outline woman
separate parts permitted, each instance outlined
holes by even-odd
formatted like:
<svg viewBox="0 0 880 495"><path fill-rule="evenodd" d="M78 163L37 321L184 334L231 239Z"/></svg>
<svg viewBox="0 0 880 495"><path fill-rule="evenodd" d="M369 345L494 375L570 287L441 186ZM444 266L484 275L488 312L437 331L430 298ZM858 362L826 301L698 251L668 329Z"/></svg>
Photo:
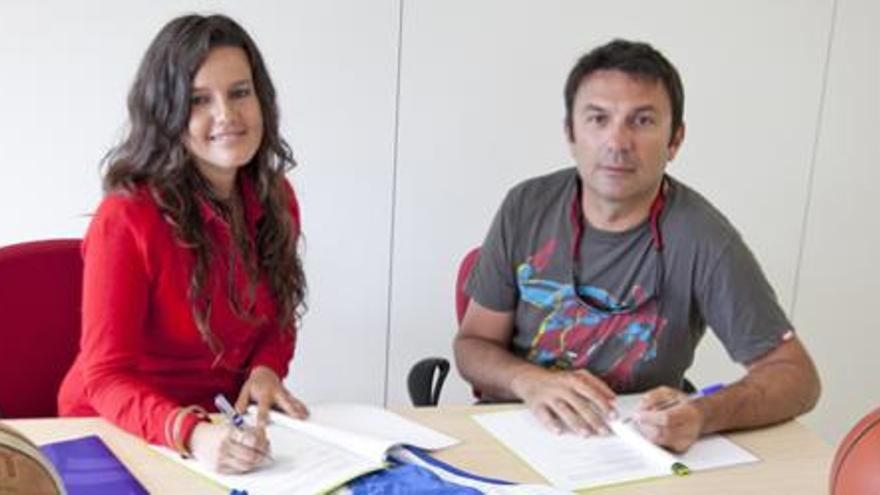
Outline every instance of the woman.
<svg viewBox="0 0 880 495"><path fill-rule="evenodd" d="M292 416L305 417L308 410L281 385L295 346L295 326L303 308L305 280L297 250L300 223L297 201L284 173L294 165L290 148L279 135L275 91L256 45L240 26L227 17L189 15L172 20L159 32L144 56L128 98L130 126L126 139L105 158L104 196L82 245L85 261L81 350L59 391L59 409L62 415L99 415L153 443L166 445L221 472L243 473L259 465L269 452L264 425L269 408L276 406ZM254 400L259 410L257 427L240 430L208 422L206 414L218 392L235 398L239 412Z"/></svg>

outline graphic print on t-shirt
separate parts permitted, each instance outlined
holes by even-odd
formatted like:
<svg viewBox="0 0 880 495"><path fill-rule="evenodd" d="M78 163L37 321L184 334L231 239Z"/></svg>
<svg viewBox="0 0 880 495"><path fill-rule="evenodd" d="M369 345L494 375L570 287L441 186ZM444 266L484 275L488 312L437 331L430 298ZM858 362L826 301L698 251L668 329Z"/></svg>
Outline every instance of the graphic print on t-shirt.
<svg viewBox="0 0 880 495"><path fill-rule="evenodd" d="M553 238L516 268L517 280L522 300L545 314L531 343L528 359L542 366L566 369L588 369L615 389L626 389L633 383L634 373L640 365L655 358L657 341L665 326L665 320L658 315L657 298L648 299L642 286L636 283L622 302L604 289L580 284L576 295L573 281L561 282L539 278L557 247ZM600 304L587 304L585 300L595 301Z"/></svg>

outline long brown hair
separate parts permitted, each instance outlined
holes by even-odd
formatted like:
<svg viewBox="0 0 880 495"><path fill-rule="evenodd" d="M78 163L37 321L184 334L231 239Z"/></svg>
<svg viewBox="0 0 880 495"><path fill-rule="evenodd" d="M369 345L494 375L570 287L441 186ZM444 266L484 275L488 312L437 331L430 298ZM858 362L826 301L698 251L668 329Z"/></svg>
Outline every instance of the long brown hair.
<svg viewBox="0 0 880 495"><path fill-rule="evenodd" d="M205 179L199 174L182 141L189 121L192 80L210 51L221 46L241 47L247 55L262 116L264 129L262 141L252 161L239 170L237 180L248 179L265 212L258 225L254 253L250 252L246 229L232 219L233 255L241 255L248 277L251 304L257 278L265 276L274 297L281 329L292 336L295 326L305 309L306 282L297 248L300 230L289 212L290 199L285 186L285 173L296 165L290 147L279 133L276 93L258 48L244 29L230 18L220 15L186 15L172 20L162 28L150 45L141 63L127 100L130 128L124 140L107 154L102 164L106 169L103 185L106 193L146 185L181 243L194 255L194 268L190 278L189 296L195 321L203 339L215 353L222 349L210 329L211 302L208 287L210 260L215 254L205 231L198 200L199 195L222 211L220 203ZM242 302L234 283L234 263L230 263L227 277L230 305L238 316L249 320L253 308Z"/></svg>

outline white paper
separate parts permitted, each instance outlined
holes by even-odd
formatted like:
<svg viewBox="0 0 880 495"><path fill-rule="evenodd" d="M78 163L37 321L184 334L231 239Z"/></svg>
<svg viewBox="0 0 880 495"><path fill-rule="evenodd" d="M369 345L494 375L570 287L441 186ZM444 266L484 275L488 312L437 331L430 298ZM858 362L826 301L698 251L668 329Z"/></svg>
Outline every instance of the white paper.
<svg viewBox="0 0 880 495"><path fill-rule="evenodd" d="M229 489L243 489L255 494L315 494L331 489L361 474L383 467L383 463L360 456L329 442L317 438L307 433L275 424L267 426L267 434L270 440L272 460L257 470L241 475L224 475L207 468L195 460L185 460L171 450L153 446L161 453Z"/></svg>
<svg viewBox="0 0 880 495"><path fill-rule="evenodd" d="M457 439L450 437L408 419L378 407L360 404L333 403L335 404L320 404L311 406L309 422L371 437L380 438L395 445L402 444L415 446L425 450L436 450L449 447L458 443Z"/></svg>
<svg viewBox="0 0 880 495"><path fill-rule="evenodd" d="M271 412L267 431L273 460L259 469L243 475L222 475L204 467L194 460L183 460L175 453L162 447L153 447L158 451L228 488L243 489L255 494L312 494L326 491L342 484L359 475L384 467L387 450L395 445L405 443L432 450L454 445L459 441L380 408L356 404L325 404L311 407L309 420L298 420L276 412ZM252 422L256 410L252 407L246 419Z"/></svg>
<svg viewBox="0 0 880 495"><path fill-rule="evenodd" d="M698 471L754 462L759 462L758 458L746 450L720 435L715 434L703 437L689 448L683 455L678 456L681 462L688 466L691 470Z"/></svg>
<svg viewBox="0 0 880 495"><path fill-rule="evenodd" d="M617 421L610 425L613 431L620 433L603 436L582 437L571 433L555 434L549 431L526 409L474 415L476 421L555 486L567 490L576 490L653 477L672 475L671 463L682 462L692 470L699 470L757 461L756 457L724 438L716 435L700 439L683 456L677 456L647 441L630 426ZM618 408L622 417L627 417L635 402L632 398L619 397Z"/></svg>
<svg viewBox="0 0 880 495"><path fill-rule="evenodd" d="M609 423L609 427L616 436L645 456L664 470L670 470L675 463L680 461L678 457L663 448L658 446L641 435L632 422L625 423L621 421L613 421Z"/></svg>

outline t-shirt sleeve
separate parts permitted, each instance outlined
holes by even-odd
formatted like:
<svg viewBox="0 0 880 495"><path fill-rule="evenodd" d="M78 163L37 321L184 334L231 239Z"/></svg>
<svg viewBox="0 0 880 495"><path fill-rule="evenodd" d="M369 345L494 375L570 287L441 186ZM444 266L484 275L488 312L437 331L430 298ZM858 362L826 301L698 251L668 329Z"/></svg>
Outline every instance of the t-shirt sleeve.
<svg viewBox="0 0 880 495"><path fill-rule="evenodd" d="M718 337L733 360L746 365L777 347L793 328L780 305L774 292L754 256L739 235L733 235L698 285L702 289L697 291L698 302L706 322Z"/></svg>
<svg viewBox="0 0 880 495"><path fill-rule="evenodd" d="M514 233L512 219L515 218L516 199L514 193L509 193L496 214L480 252L479 258L465 286L465 292L482 306L497 311L508 312L516 310L519 294L513 261L513 255L510 248Z"/></svg>

